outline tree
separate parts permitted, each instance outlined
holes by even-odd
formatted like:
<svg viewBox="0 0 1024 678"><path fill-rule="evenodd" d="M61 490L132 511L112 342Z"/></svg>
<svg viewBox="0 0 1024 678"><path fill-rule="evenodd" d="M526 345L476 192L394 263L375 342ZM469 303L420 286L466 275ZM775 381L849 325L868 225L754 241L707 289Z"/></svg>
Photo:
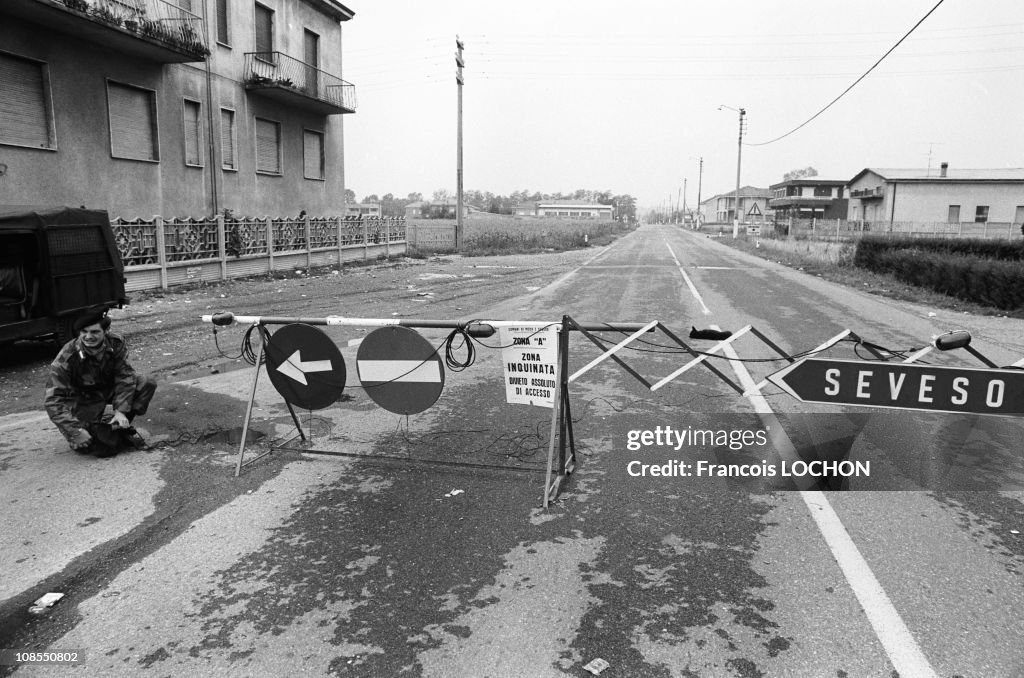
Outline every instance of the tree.
<svg viewBox="0 0 1024 678"><path fill-rule="evenodd" d="M407 199L409 203L415 202L419 202L423 201L423 195L418 192L411 192L407 195Z"/></svg>
<svg viewBox="0 0 1024 678"><path fill-rule="evenodd" d="M447 189L438 189L433 192L433 200L437 202L447 203L451 196Z"/></svg>
<svg viewBox="0 0 1024 678"><path fill-rule="evenodd" d="M344 202L347 204L356 204L356 195L354 191L350 189L346 188L344 191Z"/></svg>
<svg viewBox="0 0 1024 678"><path fill-rule="evenodd" d="M784 174L784 181L818 176L818 172L812 165L807 167L793 170Z"/></svg>
<svg viewBox="0 0 1024 678"><path fill-rule="evenodd" d="M380 198L375 194L371 194L364 197L362 201L363 204L374 204L380 202Z"/></svg>

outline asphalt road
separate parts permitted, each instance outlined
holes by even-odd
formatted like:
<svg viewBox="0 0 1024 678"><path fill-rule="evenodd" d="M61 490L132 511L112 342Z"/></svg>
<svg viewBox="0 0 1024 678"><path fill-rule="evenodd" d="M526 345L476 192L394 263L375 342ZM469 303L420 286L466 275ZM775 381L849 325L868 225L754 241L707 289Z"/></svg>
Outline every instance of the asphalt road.
<svg viewBox="0 0 1024 678"><path fill-rule="evenodd" d="M365 331L331 327L349 369L345 400L321 411L298 413L309 442L301 452L291 417L267 378L245 367L164 384L144 425L154 449L100 461L62 451L59 436L33 410L0 417L3 519L0 647L85 651L75 676L286 675L496 677L590 676L584 666L603 659L602 676L1023 676L1024 468L1020 419L801 403L772 385L745 397L720 377L746 389L786 363L749 331L707 360L720 374L699 363L653 391L612 360L604 360L574 381L569 389L578 465L555 502L542 506L551 409L506 404L497 338L479 340L473 365L448 373L442 397L426 412L405 418L377 408L356 380L355 356ZM691 327L738 331L749 325L790 355L812 349L845 330L893 351L908 351L951 329L971 329L975 347L1001 366L1024 357L1024 321L972 318L869 297L737 252L708 237L670 227L644 226L607 249L580 254L571 267L518 277L513 268L477 302L471 293L428 310L494 320L661 323L690 347L707 351L715 342L687 338ZM641 467L713 464L763 469L812 459L868 464L871 474L811 482L806 478L635 475ZM676 372L693 358L663 332L651 332L615 354L650 385ZM249 457L288 442L235 475L242 423L255 384ZM570 340L570 371L578 370L602 353L574 332ZM47 590L66 594L49 612L31 616L27 607ZM955 351L927 357L936 364L976 366L971 356ZM838 359L860 359L845 341L824 355ZM53 675L64 668L24 666L16 675ZM220 340L237 345L245 328L221 330ZM231 308L246 315L281 315L281 309ZM713 431L711 441L675 437L693 431ZM428 312L396 305L392 318ZM427 339L440 344L444 331L422 330ZM287 309L308 317L312 310L293 303ZM625 337L606 331L608 348Z"/></svg>

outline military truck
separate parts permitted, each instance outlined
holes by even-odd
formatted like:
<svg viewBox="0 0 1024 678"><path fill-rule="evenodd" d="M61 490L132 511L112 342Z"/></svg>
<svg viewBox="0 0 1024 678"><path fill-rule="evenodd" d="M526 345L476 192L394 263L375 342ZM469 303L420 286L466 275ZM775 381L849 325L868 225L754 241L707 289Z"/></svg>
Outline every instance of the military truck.
<svg viewBox="0 0 1024 678"><path fill-rule="evenodd" d="M55 206L0 206L0 344L22 339L51 338L61 345L74 336L74 323L80 315L102 308L120 308L127 303L123 265L117 248L107 212L103 210Z"/></svg>

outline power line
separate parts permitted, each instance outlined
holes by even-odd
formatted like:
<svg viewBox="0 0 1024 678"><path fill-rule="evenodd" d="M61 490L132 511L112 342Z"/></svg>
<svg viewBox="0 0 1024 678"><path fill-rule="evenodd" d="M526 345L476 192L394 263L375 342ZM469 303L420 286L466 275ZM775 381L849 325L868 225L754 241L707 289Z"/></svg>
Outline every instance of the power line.
<svg viewBox="0 0 1024 678"><path fill-rule="evenodd" d="M890 54L926 20L945 0L939 0L920 20L866 71L841 93L824 107L803 123L792 130L776 138L766 142L754 143L748 143L749 146L761 146L770 144L780 140L794 133L811 122L827 110L836 103L868 75Z"/></svg>

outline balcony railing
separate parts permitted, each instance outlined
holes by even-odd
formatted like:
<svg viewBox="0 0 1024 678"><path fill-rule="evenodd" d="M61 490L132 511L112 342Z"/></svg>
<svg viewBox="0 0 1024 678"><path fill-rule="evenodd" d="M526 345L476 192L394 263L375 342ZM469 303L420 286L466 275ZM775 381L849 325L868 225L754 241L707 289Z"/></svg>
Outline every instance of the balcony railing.
<svg viewBox="0 0 1024 678"><path fill-rule="evenodd" d="M877 186L872 188L856 189L850 191L850 198L866 199L881 198L883 195L883 187Z"/></svg>
<svg viewBox="0 0 1024 678"><path fill-rule="evenodd" d="M207 46L203 18L166 0L3 0L0 4L0 14L8 13L59 31L126 53L166 63L203 61L210 53Z"/></svg>
<svg viewBox="0 0 1024 678"><path fill-rule="evenodd" d="M280 52L254 52L245 54L245 80L247 89L287 103L325 114L354 113L356 106L355 86L342 79Z"/></svg>

